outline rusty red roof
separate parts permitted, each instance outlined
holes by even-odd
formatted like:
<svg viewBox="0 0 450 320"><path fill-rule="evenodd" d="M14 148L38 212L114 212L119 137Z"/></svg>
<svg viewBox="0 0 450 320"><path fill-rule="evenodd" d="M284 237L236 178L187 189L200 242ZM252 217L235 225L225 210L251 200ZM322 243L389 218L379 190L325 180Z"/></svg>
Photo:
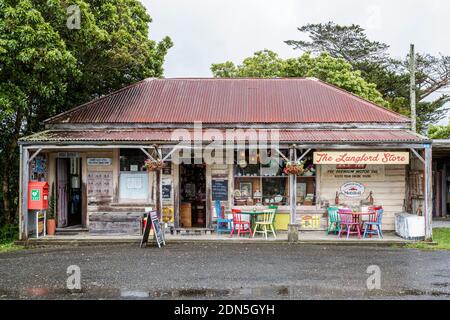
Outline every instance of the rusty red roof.
<svg viewBox="0 0 450 320"><path fill-rule="evenodd" d="M317 80L308 78L272 79L233 79L200 78L196 79L147 79L113 93L95 100L47 120L46 123L92 123L96 124L129 123L192 123L196 121L213 124L240 123L404 123L411 122L408 118L367 101L341 89Z"/></svg>
<svg viewBox="0 0 450 320"><path fill-rule="evenodd" d="M192 130L172 130L150 129L124 129L120 130L91 130L77 131L47 130L21 139L21 141L32 142L51 142L55 143L60 142L64 143L69 142L127 142L131 143L136 142L176 142L180 141L180 137L186 141L190 137L191 141L200 140L194 135ZM352 130L282 130L278 131L279 142L311 143L322 142L386 142L421 142L429 141L425 138L406 130ZM229 131L216 129L212 130L204 129L202 132L202 141L220 140L218 141L230 140L231 135L227 136L230 132L237 137L236 141L244 141L248 136L249 131L243 131L237 130ZM268 138L274 137L277 131L273 130L268 130Z"/></svg>

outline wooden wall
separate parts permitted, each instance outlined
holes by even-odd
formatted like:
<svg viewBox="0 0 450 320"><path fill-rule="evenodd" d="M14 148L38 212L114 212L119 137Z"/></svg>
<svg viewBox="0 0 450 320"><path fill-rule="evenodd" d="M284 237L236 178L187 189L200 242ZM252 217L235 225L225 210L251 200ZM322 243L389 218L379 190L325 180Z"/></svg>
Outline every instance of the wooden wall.
<svg viewBox="0 0 450 320"><path fill-rule="evenodd" d="M384 181L360 180L350 181L362 183L365 187L365 193L359 198L349 199L342 195L340 197L340 202L350 205L356 205L360 203L360 200L366 199L372 190L375 203L375 205L382 205L384 209L383 224L383 229L388 230L395 230L395 213L404 212L405 193L406 185L406 165L386 165ZM334 205L336 193L344 183L349 181L329 179L321 179L319 189L321 200L327 200Z"/></svg>

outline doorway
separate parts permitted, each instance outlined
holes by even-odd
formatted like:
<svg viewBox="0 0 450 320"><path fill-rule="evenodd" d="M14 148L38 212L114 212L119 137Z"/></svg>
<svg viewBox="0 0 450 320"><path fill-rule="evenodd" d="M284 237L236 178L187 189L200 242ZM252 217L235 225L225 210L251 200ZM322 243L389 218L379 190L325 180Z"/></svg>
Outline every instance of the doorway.
<svg viewBox="0 0 450 320"><path fill-rule="evenodd" d="M203 164L200 165L196 164L182 164L179 171L180 175L179 179L180 183L180 226L183 228L206 228L206 166Z"/></svg>
<svg viewBox="0 0 450 320"><path fill-rule="evenodd" d="M63 228L73 226L82 226L82 208L81 165L81 158L57 158L57 194L56 198L57 204L57 224L58 228Z"/></svg>

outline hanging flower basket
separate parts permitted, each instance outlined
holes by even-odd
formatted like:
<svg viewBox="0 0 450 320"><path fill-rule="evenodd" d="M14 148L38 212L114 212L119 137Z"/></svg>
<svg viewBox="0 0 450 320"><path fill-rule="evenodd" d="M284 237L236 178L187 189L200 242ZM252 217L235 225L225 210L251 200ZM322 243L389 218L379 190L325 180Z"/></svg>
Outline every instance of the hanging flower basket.
<svg viewBox="0 0 450 320"><path fill-rule="evenodd" d="M283 171L284 171L285 174L293 174L298 176L303 174L305 172L304 165L305 162L304 161L301 161L297 162L288 162L287 161L286 166Z"/></svg>
<svg viewBox="0 0 450 320"><path fill-rule="evenodd" d="M143 167L148 171L157 171L162 169L165 165L164 161L162 160L157 160L147 159L146 161L145 159L144 165Z"/></svg>

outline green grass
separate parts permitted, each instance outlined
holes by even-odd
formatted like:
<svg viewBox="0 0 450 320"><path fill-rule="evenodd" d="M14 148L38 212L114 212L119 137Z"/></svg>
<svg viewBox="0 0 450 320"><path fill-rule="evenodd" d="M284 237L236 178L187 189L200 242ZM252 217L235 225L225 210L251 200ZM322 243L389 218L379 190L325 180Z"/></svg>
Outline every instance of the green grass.
<svg viewBox="0 0 450 320"><path fill-rule="evenodd" d="M10 225L4 225L0 227L0 253L15 251L23 249L23 246L19 246L14 244L14 243L18 238L18 227L15 225L8 224Z"/></svg>
<svg viewBox="0 0 450 320"><path fill-rule="evenodd" d="M438 244L437 245L429 244L423 242L421 243L409 244L405 247L410 248L422 249L431 250L450 250L450 228L434 228L433 231L433 241Z"/></svg>
<svg viewBox="0 0 450 320"><path fill-rule="evenodd" d="M14 242L12 242L8 243L0 244L0 254L3 253L15 251L21 250L25 247L16 245L15 246Z"/></svg>

